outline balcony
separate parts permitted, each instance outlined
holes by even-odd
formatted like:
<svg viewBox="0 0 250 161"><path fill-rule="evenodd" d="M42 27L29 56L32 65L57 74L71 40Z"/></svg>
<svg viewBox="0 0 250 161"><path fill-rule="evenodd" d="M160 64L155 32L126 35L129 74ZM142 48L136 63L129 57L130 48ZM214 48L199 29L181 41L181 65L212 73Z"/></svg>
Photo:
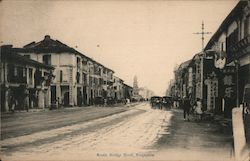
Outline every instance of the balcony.
<svg viewBox="0 0 250 161"><path fill-rule="evenodd" d="M237 58L238 58L250 52L250 35L248 35L248 36L244 38L230 47L227 52L228 52L228 58L229 60L233 60L235 56L234 54L237 54Z"/></svg>
<svg viewBox="0 0 250 161"><path fill-rule="evenodd" d="M23 77L15 76L8 75L7 78L8 82L11 83L16 83L27 84L27 77Z"/></svg>

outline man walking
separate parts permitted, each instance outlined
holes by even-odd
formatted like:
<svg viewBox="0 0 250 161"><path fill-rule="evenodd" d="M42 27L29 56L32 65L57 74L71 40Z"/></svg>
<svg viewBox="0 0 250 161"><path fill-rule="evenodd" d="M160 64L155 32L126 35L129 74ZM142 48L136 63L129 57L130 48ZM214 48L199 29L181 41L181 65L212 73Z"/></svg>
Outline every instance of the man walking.
<svg viewBox="0 0 250 161"><path fill-rule="evenodd" d="M184 120L188 120L189 121L190 108L191 108L190 102L188 98L186 97L184 97L183 104L184 116Z"/></svg>

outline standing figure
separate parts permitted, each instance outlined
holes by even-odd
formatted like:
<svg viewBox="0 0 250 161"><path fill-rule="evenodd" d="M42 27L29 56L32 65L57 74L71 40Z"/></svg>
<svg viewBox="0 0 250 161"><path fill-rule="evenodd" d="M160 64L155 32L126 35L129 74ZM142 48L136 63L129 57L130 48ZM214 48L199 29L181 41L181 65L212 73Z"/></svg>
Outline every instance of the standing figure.
<svg viewBox="0 0 250 161"><path fill-rule="evenodd" d="M183 104L184 116L184 120L188 120L189 121L190 108L191 108L190 102L188 98L184 97Z"/></svg>
<svg viewBox="0 0 250 161"><path fill-rule="evenodd" d="M60 106L60 101L59 103L60 99L58 96L56 100L57 106L56 104L57 110Z"/></svg>
<svg viewBox="0 0 250 161"><path fill-rule="evenodd" d="M15 111L15 108L17 104L16 100L13 95L12 95L10 99L10 104L11 110L14 114Z"/></svg>
<svg viewBox="0 0 250 161"><path fill-rule="evenodd" d="M196 112L199 117L199 120L202 120L202 114L203 116L202 107L202 103L200 99L198 97L197 100Z"/></svg>

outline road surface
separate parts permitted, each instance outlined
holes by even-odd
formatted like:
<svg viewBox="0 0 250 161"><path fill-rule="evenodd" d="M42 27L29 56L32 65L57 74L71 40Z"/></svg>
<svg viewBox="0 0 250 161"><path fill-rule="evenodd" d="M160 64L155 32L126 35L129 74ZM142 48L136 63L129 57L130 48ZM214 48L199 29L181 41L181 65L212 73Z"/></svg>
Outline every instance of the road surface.
<svg viewBox="0 0 250 161"><path fill-rule="evenodd" d="M189 155L196 156L194 159L206 159L203 154L213 154L214 159L230 159L230 148L228 138L224 135L218 133L214 133L218 127L208 124L201 124L194 122L185 122L182 118L181 111L176 110L168 111L153 109L146 102L132 107L100 108L94 108L87 110L80 109L65 111L55 111L48 113L46 118L44 113L35 113L24 118L25 114L19 115L24 121L15 121L9 116L5 116L3 127L5 133L3 134L4 138L1 142L3 159L34 160L122 160L155 160L162 159L167 160L182 159ZM219 150L223 155L217 156L213 151ZM219 146L219 144L225 144L225 146ZM17 130L12 129L14 125ZM23 133L18 131L23 129ZM28 133L25 127L28 127ZM19 127L15 124L19 123ZM209 136L214 134L214 137Z"/></svg>

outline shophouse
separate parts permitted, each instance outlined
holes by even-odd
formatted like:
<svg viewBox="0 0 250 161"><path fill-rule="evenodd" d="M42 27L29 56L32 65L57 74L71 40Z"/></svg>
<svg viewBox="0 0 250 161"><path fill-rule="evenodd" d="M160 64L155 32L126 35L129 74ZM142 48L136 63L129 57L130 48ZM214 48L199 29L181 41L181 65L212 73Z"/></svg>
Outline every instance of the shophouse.
<svg viewBox="0 0 250 161"><path fill-rule="evenodd" d="M12 45L5 45L1 47L1 111L20 110L27 110L33 108L41 108L50 107L51 103L50 90L50 85L54 78L53 71L54 67L30 59L25 56L20 56L22 55L17 54L16 50L12 48Z"/></svg>
<svg viewBox="0 0 250 161"><path fill-rule="evenodd" d="M93 104L94 98L103 95L108 92L108 88L104 86L111 86L110 81L112 84L112 76L114 72L92 59L72 48L68 46L57 40L50 39L50 36L46 35L43 41L37 42L33 42L24 46L23 48L16 48L19 54L29 57L29 58L47 65L51 65L55 68L54 72L55 78L51 85L51 102L57 102L61 105L66 106L80 106ZM104 79L106 80L104 85Z"/></svg>

